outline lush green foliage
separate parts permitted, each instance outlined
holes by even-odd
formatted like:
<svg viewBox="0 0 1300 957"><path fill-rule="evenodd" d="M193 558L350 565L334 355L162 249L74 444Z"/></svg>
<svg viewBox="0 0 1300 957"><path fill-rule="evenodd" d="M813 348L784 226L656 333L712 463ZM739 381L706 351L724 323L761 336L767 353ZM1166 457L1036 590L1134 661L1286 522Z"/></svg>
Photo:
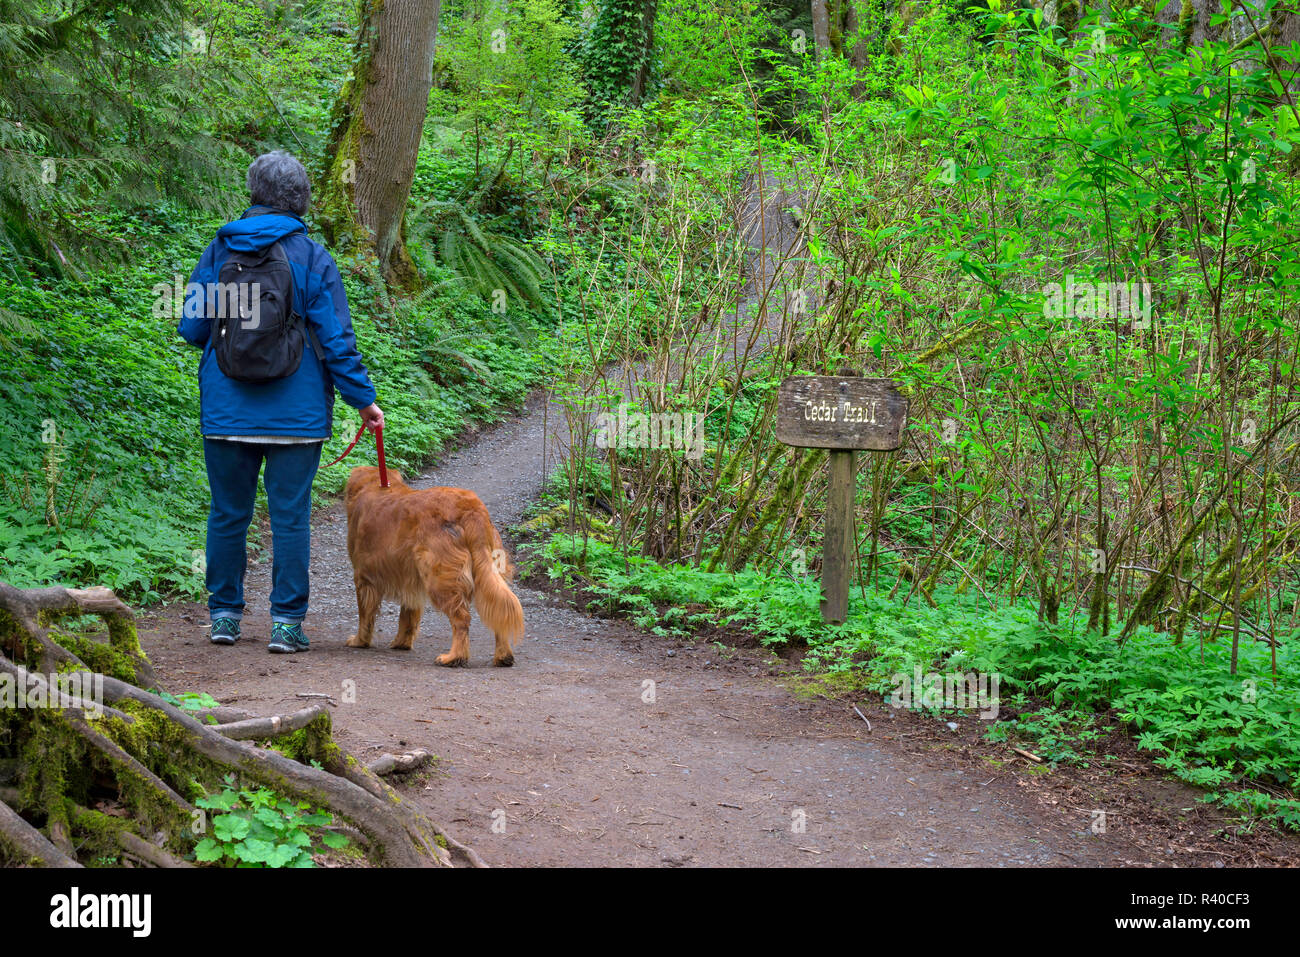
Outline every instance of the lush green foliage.
<svg viewBox="0 0 1300 957"><path fill-rule="evenodd" d="M284 800L268 788L247 789L236 785L233 775L228 777L222 791L202 797L195 802L199 808L214 812L208 821L211 835L201 839L195 846L195 859L200 862L215 863L229 867L313 867L312 853L327 848L336 850L346 847L350 841L344 834L320 829L334 824L332 815L312 810L309 803Z"/></svg>
<svg viewBox="0 0 1300 957"><path fill-rule="evenodd" d="M653 28L655 4L646 0L602 0L582 39L579 56L583 66L585 83L590 91L593 114L602 119L612 113L620 113L623 107L637 105L652 86L651 32ZM646 75L637 78L643 70Z"/></svg>
<svg viewBox="0 0 1300 957"><path fill-rule="evenodd" d="M239 105L267 99L263 69L249 69L263 59L256 27L266 28L264 7L250 0L203 5L180 0L80 4L0 2L0 59L7 65L0 78L0 236L0 271L14 277L30 269L40 274L80 274L88 264L132 255L129 236L109 228L95 214L99 198L111 194L115 207L152 206L165 199L209 213L232 210L233 202L220 185L241 166L237 139L250 131L227 127L218 119L240 117Z"/></svg>

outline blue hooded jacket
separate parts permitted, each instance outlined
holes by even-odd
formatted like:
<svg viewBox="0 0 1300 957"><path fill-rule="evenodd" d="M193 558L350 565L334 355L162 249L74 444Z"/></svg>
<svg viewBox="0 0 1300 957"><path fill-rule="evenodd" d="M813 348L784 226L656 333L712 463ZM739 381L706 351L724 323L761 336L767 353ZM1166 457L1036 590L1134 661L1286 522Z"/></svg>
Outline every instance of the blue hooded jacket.
<svg viewBox="0 0 1300 957"><path fill-rule="evenodd" d="M358 351L342 280L330 253L307 236L304 223L292 214L280 210L233 221L222 227L192 273L178 330L185 341L203 348L198 370L201 404L200 427L204 436L286 436L327 439L332 435L334 387L351 407L359 410L375 402L376 392ZM305 340L301 364L292 375L267 383L246 383L227 378L220 370L210 344L212 320L205 313L207 284L217 282L221 267L232 249L244 251L260 250L279 240L293 273L295 308L318 338L325 360L320 362L309 342ZM251 212L260 213L267 207L252 207Z"/></svg>

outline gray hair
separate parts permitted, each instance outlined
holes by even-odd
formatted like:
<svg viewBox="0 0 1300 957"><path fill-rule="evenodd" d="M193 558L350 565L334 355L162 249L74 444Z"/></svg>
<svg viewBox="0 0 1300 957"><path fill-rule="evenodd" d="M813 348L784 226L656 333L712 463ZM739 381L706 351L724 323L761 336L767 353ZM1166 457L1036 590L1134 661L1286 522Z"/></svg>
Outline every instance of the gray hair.
<svg viewBox="0 0 1300 957"><path fill-rule="evenodd" d="M310 205L310 183L305 169L301 162L288 153L278 150L258 156L248 168L247 183L252 203L290 211L301 217L306 215Z"/></svg>

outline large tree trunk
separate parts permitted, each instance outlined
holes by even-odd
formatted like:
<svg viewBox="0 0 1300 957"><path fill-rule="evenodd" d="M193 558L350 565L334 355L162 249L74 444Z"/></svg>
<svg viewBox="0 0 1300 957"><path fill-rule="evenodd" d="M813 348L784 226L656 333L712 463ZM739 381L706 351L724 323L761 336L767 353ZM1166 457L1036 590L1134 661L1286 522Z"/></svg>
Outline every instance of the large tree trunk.
<svg viewBox="0 0 1300 957"><path fill-rule="evenodd" d="M331 244L358 245L374 254L389 280L405 287L413 284L416 272L404 245L404 218L427 109L441 0L363 0L361 25L355 48L352 74L340 92L328 149L329 165L318 187L317 218Z"/></svg>
<svg viewBox="0 0 1300 957"><path fill-rule="evenodd" d="M811 16L813 25L816 54L819 60L826 55L830 48L830 24L827 0L811 0Z"/></svg>
<svg viewBox="0 0 1300 957"><path fill-rule="evenodd" d="M860 77L865 74L869 66L868 41L865 37L859 36L863 21L867 20L869 13L867 5L863 0L848 0L844 16L844 34L847 39L850 61L856 74ZM865 94L865 83L859 78L854 84L852 92L855 97L860 98Z"/></svg>

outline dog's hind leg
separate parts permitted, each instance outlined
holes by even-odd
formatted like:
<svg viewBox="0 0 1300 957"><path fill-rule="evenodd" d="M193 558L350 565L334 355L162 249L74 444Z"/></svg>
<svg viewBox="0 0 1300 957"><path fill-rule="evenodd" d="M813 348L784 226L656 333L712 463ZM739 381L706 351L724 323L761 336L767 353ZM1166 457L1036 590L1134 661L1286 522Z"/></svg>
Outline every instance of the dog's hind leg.
<svg viewBox="0 0 1300 957"><path fill-rule="evenodd" d="M511 645L508 639L499 633L495 633L495 643L493 665L499 667L509 667L513 665L514 661L513 653Z"/></svg>
<svg viewBox="0 0 1300 957"><path fill-rule="evenodd" d="M447 603L448 607L440 608L448 617L452 626L453 637L451 649L448 653L436 657L437 664L452 667L468 665L469 652L468 632L471 620L468 604L462 599L457 599Z"/></svg>
<svg viewBox="0 0 1300 957"><path fill-rule="evenodd" d="M463 666L468 663L469 655L468 631L470 623L470 598L472 594L473 578L469 571L469 553L452 545L437 553L422 548L415 551L414 560L430 602L435 609L447 615L452 625L453 638L450 652L435 657L436 663L448 667Z"/></svg>
<svg viewBox="0 0 1300 957"><path fill-rule="evenodd" d="M358 576L354 576L358 607L358 630L345 644L350 647L365 648L370 646L373 636L374 623L382 601L382 597L379 591Z"/></svg>
<svg viewBox="0 0 1300 957"><path fill-rule="evenodd" d="M422 603L418 605L403 605L400 612L397 636L390 647L396 650L410 650L416 637L424 609Z"/></svg>

